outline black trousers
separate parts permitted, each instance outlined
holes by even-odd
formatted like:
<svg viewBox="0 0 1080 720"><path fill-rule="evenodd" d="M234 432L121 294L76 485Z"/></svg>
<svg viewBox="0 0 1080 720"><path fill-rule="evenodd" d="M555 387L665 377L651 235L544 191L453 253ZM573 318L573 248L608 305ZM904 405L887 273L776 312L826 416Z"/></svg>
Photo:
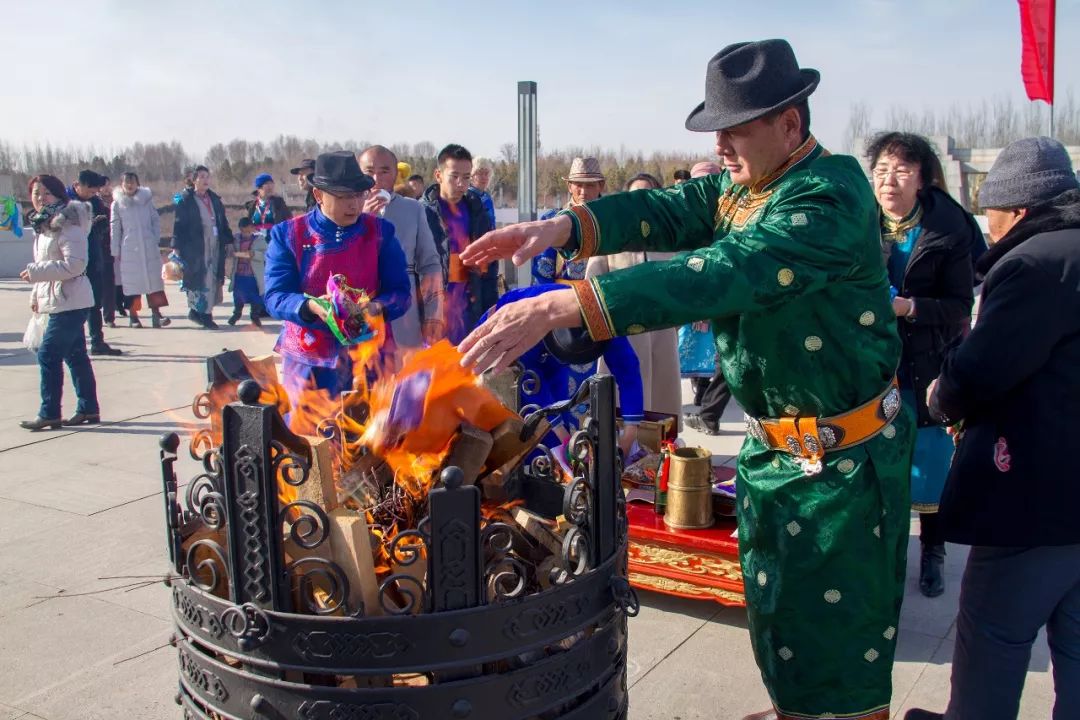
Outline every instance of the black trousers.
<svg viewBox="0 0 1080 720"><path fill-rule="evenodd" d="M94 304L89 310L87 318L91 347L104 345L103 324L103 316L102 311L105 288L103 281L104 254L99 244L91 240L88 249L88 259L86 273L92 288ZM107 288L109 294L114 294L113 286L111 283Z"/></svg>
<svg viewBox="0 0 1080 720"><path fill-rule="evenodd" d="M114 322L116 317L117 299L117 294L113 289L116 285L114 261L111 255L103 253L103 261L100 274L101 292L101 312L105 322Z"/></svg>
<svg viewBox="0 0 1080 720"><path fill-rule="evenodd" d="M1052 716L1053 720L1073 720L1080 717L1080 545L1047 547L971 547L961 586L951 681L951 699L945 715L947 720L1016 720L1033 646L1040 629L1045 625L1052 663L1056 699Z"/></svg>
<svg viewBox="0 0 1080 720"><path fill-rule="evenodd" d="M700 410L699 415L703 423L711 430L717 430L721 418L731 397L731 393L722 372L718 369L713 377L708 379L708 383L701 395Z"/></svg>

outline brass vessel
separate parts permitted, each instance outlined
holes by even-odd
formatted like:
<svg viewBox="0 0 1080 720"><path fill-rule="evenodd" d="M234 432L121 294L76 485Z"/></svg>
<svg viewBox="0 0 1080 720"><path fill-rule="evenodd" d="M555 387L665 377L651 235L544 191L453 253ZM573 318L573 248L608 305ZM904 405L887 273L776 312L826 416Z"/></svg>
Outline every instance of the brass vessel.
<svg viewBox="0 0 1080 720"><path fill-rule="evenodd" d="M704 448L676 448L669 456L669 468L666 512L664 516L665 525L673 529L702 529L710 527L714 522L712 498L712 453Z"/></svg>

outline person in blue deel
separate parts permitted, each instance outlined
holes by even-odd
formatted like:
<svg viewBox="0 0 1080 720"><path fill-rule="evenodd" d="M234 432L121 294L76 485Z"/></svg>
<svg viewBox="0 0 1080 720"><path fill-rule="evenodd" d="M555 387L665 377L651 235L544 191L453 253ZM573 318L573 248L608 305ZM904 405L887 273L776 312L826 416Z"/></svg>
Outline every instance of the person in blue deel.
<svg viewBox="0 0 1080 720"><path fill-rule="evenodd" d="M644 419L643 392L638 359L627 338L618 337L596 343L578 329L554 331L520 357L519 361L524 371L519 388L519 401L522 408L542 408L571 398L583 382L595 372L595 361L602 356L613 375L618 391L623 429L618 443L625 457L629 455L637 437L637 425ZM481 319L481 323L495 310L507 304L549 292L563 292L572 290L567 284L542 284L510 290L500 297L495 307L487 311ZM552 434L543 443L549 446L567 443L571 435L579 426L579 417L571 409L552 421Z"/></svg>

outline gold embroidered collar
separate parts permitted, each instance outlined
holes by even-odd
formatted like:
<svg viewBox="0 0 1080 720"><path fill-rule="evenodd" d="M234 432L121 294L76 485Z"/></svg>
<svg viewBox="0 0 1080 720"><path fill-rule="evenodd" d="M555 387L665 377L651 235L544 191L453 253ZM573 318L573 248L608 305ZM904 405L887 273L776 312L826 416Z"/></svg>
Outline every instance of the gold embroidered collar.
<svg viewBox="0 0 1080 720"><path fill-rule="evenodd" d="M810 135L805 142L790 155L783 165L760 180L749 189L753 195L763 192L789 172L797 165L813 155L816 157L815 153L820 147L814 136Z"/></svg>
<svg viewBox="0 0 1080 720"><path fill-rule="evenodd" d="M881 235L883 241L891 243L904 242L909 231L920 224L923 216L923 209L917 200L915 206L907 215L899 219L892 218L881 210Z"/></svg>

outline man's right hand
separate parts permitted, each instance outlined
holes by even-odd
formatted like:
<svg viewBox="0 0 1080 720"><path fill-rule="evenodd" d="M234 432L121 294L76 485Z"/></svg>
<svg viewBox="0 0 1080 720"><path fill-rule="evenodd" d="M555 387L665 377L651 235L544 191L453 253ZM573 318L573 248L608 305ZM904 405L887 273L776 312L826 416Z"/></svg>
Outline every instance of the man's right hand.
<svg viewBox="0 0 1080 720"><path fill-rule="evenodd" d="M389 200L379 192L371 192L368 196L363 205L363 212L365 213L378 215L388 204Z"/></svg>
<svg viewBox="0 0 1080 720"><path fill-rule="evenodd" d="M548 249L562 247L569 239L572 228L572 221L566 215L558 215L550 220L519 223L489 232L466 247L460 256L463 263L473 267L481 267L500 259L512 259L515 265L519 266Z"/></svg>

